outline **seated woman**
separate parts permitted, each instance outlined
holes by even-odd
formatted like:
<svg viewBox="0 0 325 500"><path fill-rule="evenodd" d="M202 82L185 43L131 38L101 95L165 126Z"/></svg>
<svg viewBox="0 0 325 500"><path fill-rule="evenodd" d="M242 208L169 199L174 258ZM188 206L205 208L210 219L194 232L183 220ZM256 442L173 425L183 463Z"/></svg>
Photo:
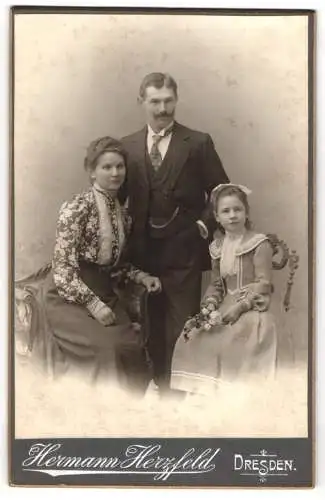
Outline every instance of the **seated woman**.
<svg viewBox="0 0 325 500"><path fill-rule="evenodd" d="M250 191L243 186L225 184L217 187L212 191L211 200L217 222L223 235L214 239L209 247L212 260L212 273L211 282L202 300L200 313L195 317L188 320L177 342L173 357L171 387L191 393L213 394L220 380L228 381L241 380L253 375L273 375L276 364L276 350L277 340L274 320L268 311L272 290L271 275L273 251L267 236L250 230L248 196Z"/></svg>
<svg viewBox="0 0 325 500"><path fill-rule="evenodd" d="M144 393L149 381L148 366L141 336L138 325L132 323L119 297L118 290L118 281L119 271L123 270L128 279L142 284L152 293L160 290L159 278L152 277L126 263L126 240L129 229L128 217L118 202L117 194L126 177L126 154L119 141L109 137L104 137L92 142L88 148L84 166L90 175L91 187L84 192L73 197L71 201L63 203L58 218L55 246L51 272L47 276L38 297L41 308L42 327L47 330L47 337L51 339L54 361L68 355L79 360L94 360L97 372L102 369L106 372L107 380L118 383L128 390Z"/></svg>

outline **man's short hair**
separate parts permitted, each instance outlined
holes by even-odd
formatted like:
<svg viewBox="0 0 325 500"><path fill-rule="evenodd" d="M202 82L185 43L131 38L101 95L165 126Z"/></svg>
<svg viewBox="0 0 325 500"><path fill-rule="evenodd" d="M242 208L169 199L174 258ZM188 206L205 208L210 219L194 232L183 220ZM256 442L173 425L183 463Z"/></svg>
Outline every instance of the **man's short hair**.
<svg viewBox="0 0 325 500"><path fill-rule="evenodd" d="M176 97L177 97L177 84L173 77L167 73L154 72L145 76L141 83L139 91L139 95L141 98L145 98L146 90L149 87L154 87L158 89L164 86L173 90Z"/></svg>

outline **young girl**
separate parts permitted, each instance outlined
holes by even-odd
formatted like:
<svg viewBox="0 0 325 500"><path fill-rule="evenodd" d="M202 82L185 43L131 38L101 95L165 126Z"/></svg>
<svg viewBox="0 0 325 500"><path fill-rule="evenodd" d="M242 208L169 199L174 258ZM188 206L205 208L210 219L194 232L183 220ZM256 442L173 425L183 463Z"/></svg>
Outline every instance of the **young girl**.
<svg viewBox="0 0 325 500"><path fill-rule="evenodd" d="M212 394L220 379L228 381L256 374L271 375L274 371L276 360L276 334L274 322L271 315L268 311L272 289L271 274L273 253L271 245L266 236L250 230L248 197L250 192L246 187L232 184L223 184L215 188L211 194L211 201L216 219L219 225L222 236L214 239L210 245L210 253L212 260L212 269L211 282L202 300L200 314L188 321L176 345L173 358L171 388L193 393Z"/></svg>

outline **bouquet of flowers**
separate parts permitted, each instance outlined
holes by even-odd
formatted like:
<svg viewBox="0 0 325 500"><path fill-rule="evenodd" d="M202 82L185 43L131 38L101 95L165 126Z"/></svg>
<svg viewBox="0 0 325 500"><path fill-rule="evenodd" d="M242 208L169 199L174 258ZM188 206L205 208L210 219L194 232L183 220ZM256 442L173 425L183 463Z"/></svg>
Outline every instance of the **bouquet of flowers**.
<svg viewBox="0 0 325 500"><path fill-rule="evenodd" d="M219 305L219 301L212 297L207 297L201 305L201 309L199 313L189 318L186 322L183 329L183 335L186 341L190 339L189 334L193 329L209 331L212 327L223 324L223 320L222 315L218 309Z"/></svg>

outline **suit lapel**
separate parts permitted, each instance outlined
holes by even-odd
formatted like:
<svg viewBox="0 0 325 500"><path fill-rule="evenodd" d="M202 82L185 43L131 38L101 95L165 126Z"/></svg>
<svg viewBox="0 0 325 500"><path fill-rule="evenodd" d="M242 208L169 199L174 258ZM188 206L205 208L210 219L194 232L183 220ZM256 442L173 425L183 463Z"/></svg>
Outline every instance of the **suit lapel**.
<svg viewBox="0 0 325 500"><path fill-rule="evenodd" d="M167 153L166 160L168 157L169 171L169 183L170 189L174 187L181 172L188 157L190 150L190 143L189 139L190 137L186 129L176 122L175 121L174 128L172 138L170 142L169 148Z"/></svg>
<svg viewBox="0 0 325 500"><path fill-rule="evenodd" d="M172 137L169 146L166 158L170 166L169 183L171 188L175 185L185 163L190 151L190 136L186 128L176 122L175 121ZM132 151L133 162L136 163L141 174L141 179L147 187L149 185L148 173L146 166L146 150L147 146L146 142L147 132L147 128L146 126L138 132L134 137Z"/></svg>

